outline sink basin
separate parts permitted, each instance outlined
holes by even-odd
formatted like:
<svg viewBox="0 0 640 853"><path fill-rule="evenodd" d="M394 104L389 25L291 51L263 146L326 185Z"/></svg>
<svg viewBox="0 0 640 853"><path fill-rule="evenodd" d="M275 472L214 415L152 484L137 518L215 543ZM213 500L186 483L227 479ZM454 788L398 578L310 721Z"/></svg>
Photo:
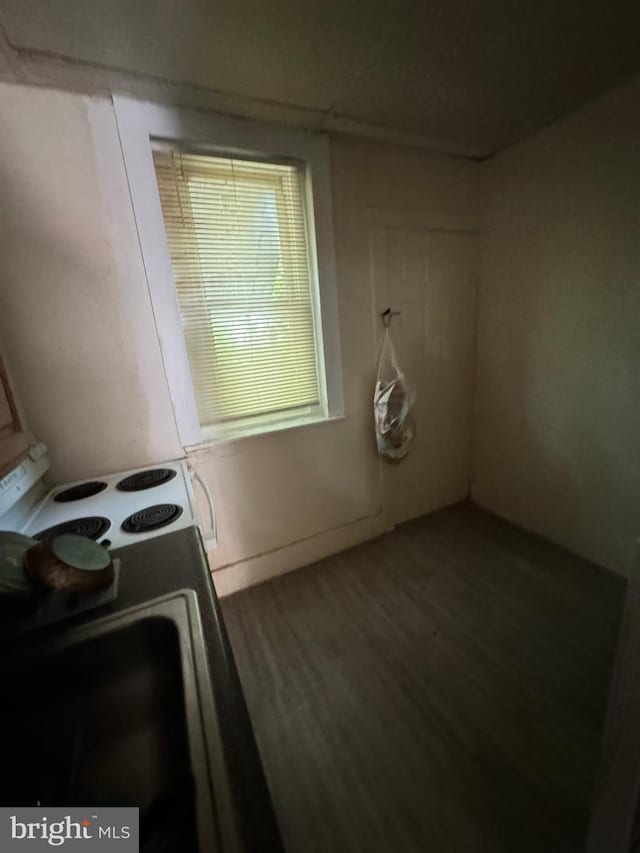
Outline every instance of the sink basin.
<svg viewBox="0 0 640 853"><path fill-rule="evenodd" d="M140 807L140 851L222 851L235 848L230 806L197 600L194 591L186 590L70 631L44 646L33 648L1 668L5 694L0 709L3 736L0 802L4 805L127 805Z"/></svg>

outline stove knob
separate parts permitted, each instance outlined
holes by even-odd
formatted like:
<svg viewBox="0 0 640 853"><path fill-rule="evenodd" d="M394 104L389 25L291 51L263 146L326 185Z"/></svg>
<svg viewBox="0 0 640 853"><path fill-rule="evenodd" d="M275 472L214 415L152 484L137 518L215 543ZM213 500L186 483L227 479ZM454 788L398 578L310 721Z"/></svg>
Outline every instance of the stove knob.
<svg viewBox="0 0 640 853"><path fill-rule="evenodd" d="M43 443L38 443L29 447L29 456L31 460L35 462L47 453L47 446Z"/></svg>

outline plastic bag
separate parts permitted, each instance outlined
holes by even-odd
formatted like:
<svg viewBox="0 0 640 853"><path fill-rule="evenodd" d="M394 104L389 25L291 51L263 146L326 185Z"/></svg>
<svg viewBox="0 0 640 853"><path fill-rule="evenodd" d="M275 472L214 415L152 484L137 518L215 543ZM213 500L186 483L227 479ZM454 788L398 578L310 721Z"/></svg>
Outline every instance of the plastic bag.
<svg viewBox="0 0 640 853"><path fill-rule="evenodd" d="M378 364L378 369L374 397L374 412L377 446L380 455L392 461L399 461L405 457L409 451L415 435L415 426L411 412L414 401L414 396L407 383L403 372L398 365L388 326L385 332Z"/></svg>

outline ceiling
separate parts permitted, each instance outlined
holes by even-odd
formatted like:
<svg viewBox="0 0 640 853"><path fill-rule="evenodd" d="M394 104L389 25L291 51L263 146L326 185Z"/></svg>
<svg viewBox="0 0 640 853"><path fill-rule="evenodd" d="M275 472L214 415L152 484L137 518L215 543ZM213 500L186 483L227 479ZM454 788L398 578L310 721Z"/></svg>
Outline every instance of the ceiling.
<svg viewBox="0 0 640 853"><path fill-rule="evenodd" d="M446 151L484 157L500 151L598 95L640 69L640 3L588 0L366 0L103 0L0 0L0 22L13 48L52 54L104 67L189 84L214 91L298 109L310 126L349 127L349 121L362 133L387 130Z"/></svg>

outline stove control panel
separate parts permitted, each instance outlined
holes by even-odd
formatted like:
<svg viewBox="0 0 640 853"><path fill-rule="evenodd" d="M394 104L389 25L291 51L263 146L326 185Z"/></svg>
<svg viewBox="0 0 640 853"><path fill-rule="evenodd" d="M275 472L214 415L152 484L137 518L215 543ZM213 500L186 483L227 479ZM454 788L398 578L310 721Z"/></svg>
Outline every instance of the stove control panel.
<svg viewBox="0 0 640 853"><path fill-rule="evenodd" d="M0 518L14 506L44 474L50 466L46 446L42 444L33 445L24 461L0 480Z"/></svg>

